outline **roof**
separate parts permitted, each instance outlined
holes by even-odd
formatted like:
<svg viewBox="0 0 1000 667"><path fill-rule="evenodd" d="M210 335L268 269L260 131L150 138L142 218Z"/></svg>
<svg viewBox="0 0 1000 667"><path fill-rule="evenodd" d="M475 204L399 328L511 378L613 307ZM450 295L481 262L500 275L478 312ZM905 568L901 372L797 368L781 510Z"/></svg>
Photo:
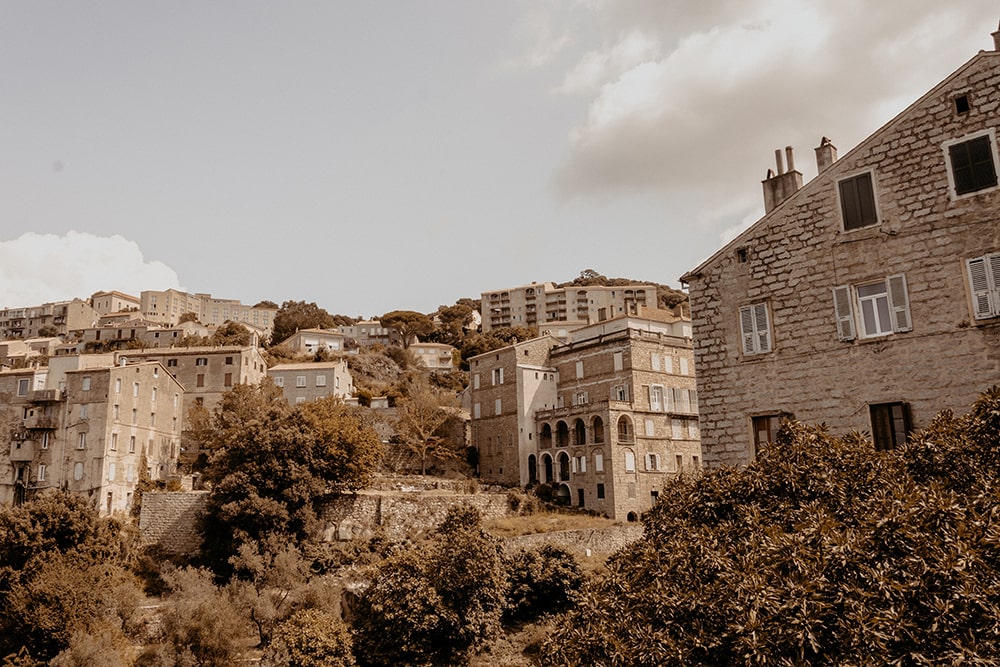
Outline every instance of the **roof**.
<svg viewBox="0 0 1000 667"><path fill-rule="evenodd" d="M274 366L268 369L268 374L273 371L298 370L317 370L334 369L347 364L342 359L341 361L315 362L280 364Z"/></svg>

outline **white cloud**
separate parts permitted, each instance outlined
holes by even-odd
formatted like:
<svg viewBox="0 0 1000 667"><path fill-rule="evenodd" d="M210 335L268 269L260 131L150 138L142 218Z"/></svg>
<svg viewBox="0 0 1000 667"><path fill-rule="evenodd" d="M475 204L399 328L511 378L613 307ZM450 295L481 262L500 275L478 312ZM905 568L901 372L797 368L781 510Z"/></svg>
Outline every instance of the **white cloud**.
<svg viewBox="0 0 1000 667"><path fill-rule="evenodd" d="M88 297L96 291L117 290L138 296L139 292L146 289L180 288L177 272L161 262L145 260L138 245L118 235L103 237L71 231L63 235L26 233L15 239L0 242L0 307L14 307L38 305L49 302Z"/></svg>
<svg viewBox="0 0 1000 667"><path fill-rule="evenodd" d="M635 29L627 34L610 48L591 51L584 55L574 68L569 72L557 91L564 94L591 93L597 90L611 79L640 64L655 59L659 53L659 44L658 40Z"/></svg>

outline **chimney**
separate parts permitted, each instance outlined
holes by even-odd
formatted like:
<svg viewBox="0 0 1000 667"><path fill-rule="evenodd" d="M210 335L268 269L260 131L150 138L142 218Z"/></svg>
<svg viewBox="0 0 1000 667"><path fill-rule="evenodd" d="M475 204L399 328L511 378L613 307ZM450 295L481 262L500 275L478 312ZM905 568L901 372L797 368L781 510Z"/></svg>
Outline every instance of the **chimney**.
<svg viewBox="0 0 1000 667"><path fill-rule="evenodd" d="M815 150L817 166L818 172L822 172L834 162L837 160L837 150L828 137L823 136L821 140L820 144Z"/></svg>
<svg viewBox="0 0 1000 667"><path fill-rule="evenodd" d="M999 26L996 32L991 33L992 38L993 37L995 49L996 51L1000 51L1000 28Z"/></svg>
<svg viewBox="0 0 1000 667"><path fill-rule="evenodd" d="M765 213L768 213L797 191L803 185L802 174L794 169L793 149L788 145L785 149L785 160L789 169L785 171L782 159L782 152L779 148L775 152L777 172L775 175L769 168L766 179L762 181L765 209Z"/></svg>

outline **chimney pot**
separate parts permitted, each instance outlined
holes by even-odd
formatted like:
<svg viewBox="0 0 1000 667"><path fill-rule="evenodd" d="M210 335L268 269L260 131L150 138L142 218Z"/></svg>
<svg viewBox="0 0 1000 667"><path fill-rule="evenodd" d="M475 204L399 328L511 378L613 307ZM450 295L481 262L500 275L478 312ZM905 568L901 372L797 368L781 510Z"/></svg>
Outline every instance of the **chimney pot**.
<svg viewBox="0 0 1000 667"><path fill-rule="evenodd" d="M780 149L775 149L775 157L777 172L778 176L784 173L784 166L783 162L782 153Z"/></svg>
<svg viewBox="0 0 1000 667"><path fill-rule="evenodd" d="M787 167L788 171L791 172L795 170L794 164L793 149L791 146L786 146L785 150Z"/></svg>
<svg viewBox="0 0 1000 667"><path fill-rule="evenodd" d="M822 172L837 160L837 150L828 137L823 136L819 145L815 150L816 159L818 172Z"/></svg>

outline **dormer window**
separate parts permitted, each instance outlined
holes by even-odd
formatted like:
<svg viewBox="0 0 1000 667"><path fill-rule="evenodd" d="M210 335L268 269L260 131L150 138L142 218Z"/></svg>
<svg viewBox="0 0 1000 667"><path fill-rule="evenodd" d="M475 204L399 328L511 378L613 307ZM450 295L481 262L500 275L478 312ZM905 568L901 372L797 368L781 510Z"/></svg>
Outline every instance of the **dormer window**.
<svg viewBox="0 0 1000 667"><path fill-rule="evenodd" d="M844 230L849 231L874 225L878 223L871 172L867 172L839 181L839 193Z"/></svg>

